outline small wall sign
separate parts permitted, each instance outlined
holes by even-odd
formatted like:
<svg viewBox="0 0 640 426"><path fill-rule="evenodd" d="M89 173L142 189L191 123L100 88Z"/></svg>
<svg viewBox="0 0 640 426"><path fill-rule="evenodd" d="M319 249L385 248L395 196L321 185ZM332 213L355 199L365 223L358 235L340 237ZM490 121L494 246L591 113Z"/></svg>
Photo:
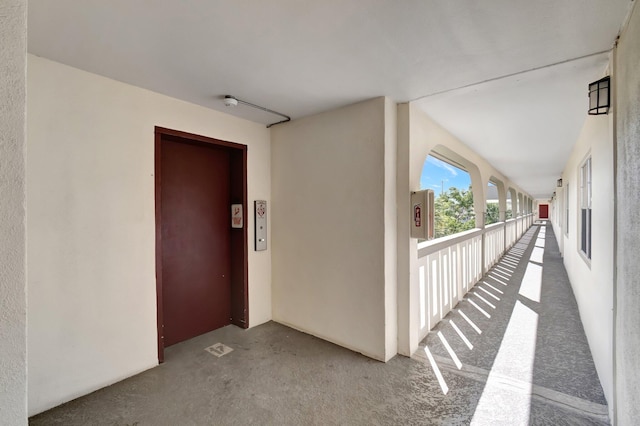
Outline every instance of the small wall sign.
<svg viewBox="0 0 640 426"><path fill-rule="evenodd" d="M242 204L232 204L231 207L231 222L232 228L243 228L243 208Z"/></svg>
<svg viewBox="0 0 640 426"><path fill-rule="evenodd" d="M420 227L422 226L421 221L422 223L421 213L422 207L421 209L421 204L417 204L415 205L414 206L414 221L415 227L419 228Z"/></svg>

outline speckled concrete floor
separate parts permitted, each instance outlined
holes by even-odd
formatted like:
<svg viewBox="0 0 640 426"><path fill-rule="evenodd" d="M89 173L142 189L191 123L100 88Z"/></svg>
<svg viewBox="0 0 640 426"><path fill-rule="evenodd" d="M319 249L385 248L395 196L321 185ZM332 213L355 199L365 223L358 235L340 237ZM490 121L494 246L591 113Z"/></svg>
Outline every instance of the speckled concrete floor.
<svg viewBox="0 0 640 426"><path fill-rule="evenodd" d="M477 299L492 316L487 318L465 299L427 337L413 358L397 357L384 364L313 337L272 322L247 330L229 326L168 348L164 364L141 374L31 418L30 425L219 425L253 424L266 425L461 425L471 424L598 425L608 423L605 402L578 316L577 309L550 227L546 231L540 303L534 302L517 293L531 255L540 240L535 226L511 252L468 297ZM535 356L514 374L531 373L530 383L495 372L509 357L507 341L513 337L513 324L519 302L537 313ZM218 359L203 349L219 341L234 350ZM444 336L460 364L459 369L437 332ZM481 335L461 316L460 310L481 330ZM424 347L428 347L437 368L428 361ZM496 302L493 309L474 294ZM517 419L522 417L523 402L527 420L518 423ZM461 333L451 333L453 322ZM491 399L492 389L499 389L495 399ZM492 385L498 376L499 386ZM446 394L440 383L446 383ZM522 357L521 350L513 356Z"/></svg>
<svg viewBox="0 0 640 426"><path fill-rule="evenodd" d="M483 392L491 397L489 401L479 402L472 424L529 424L552 425L609 425L607 404L593 362L571 286L551 226L533 226L501 260L431 332L421 343L421 350L414 357L429 361L423 348L426 347L443 372L452 373L484 383Z"/></svg>

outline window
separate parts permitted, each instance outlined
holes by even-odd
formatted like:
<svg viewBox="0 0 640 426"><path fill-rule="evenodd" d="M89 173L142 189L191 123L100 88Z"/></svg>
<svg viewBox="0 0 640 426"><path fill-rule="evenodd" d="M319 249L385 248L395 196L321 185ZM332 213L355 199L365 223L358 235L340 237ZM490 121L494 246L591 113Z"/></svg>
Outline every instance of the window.
<svg viewBox="0 0 640 426"><path fill-rule="evenodd" d="M591 203L592 194L591 179L592 174L591 167L591 156L585 160L580 170L581 188L580 195L581 217L581 223L580 246L581 250L587 259L591 259L591 209L592 208Z"/></svg>
<svg viewBox="0 0 640 426"><path fill-rule="evenodd" d="M435 238L439 238L475 228L475 215L473 203L473 195L471 185L471 178L468 172L462 168L463 166L440 155L431 154L427 158L423 166L421 178L421 189L434 189L435 197L434 209L435 213L434 227L435 231Z"/></svg>
<svg viewBox="0 0 640 426"><path fill-rule="evenodd" d="M568 235L569 233L569 199L570 201L569 192L569 185L568 182L565 186L565 234Z"/></svg>

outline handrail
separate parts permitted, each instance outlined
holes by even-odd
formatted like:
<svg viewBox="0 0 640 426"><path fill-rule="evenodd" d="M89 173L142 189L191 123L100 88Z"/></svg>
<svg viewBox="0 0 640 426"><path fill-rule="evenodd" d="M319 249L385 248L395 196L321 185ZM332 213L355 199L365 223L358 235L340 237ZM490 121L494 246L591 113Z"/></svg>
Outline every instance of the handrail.
<svg viewBox="0 0 640 426"><path fill-rule="evenodd" d="M479 228L474 228L474 229L444 237L421 243L418 246L418 258L424 257L458 243L465 241L483 233L483 230Z"/></svg>
<svg viewBox="0 0 640 426"><path fill-rule="evenodd" d="M493 228L497 228L505 225L505 222L498 222L485 226L484 231L485 229L485 232L491 231Z"/></svg>
<svg viewBox="0 0 640 426"><path fill-rule="evenodd" d="M484 234L496 228L505 226L505 222L499 222L486 226L484 229L476 228L436 239L423 242L418 245L418 258L427 256L447 247L473 238L478 235Z"/></svg>
<svg viewBox="0 0 640 426"><path fill-rule="evenodd" d="M420 339L424 338L435 325L444 318L482 277L517 240L530 225L532 215L532 213L482 227L418 244L416 271L419 280L418 295L420 301L418 329Z"/></svg>
<svg viewBox="0 0 640 426"><path fill-rule="evenodd" d="M479 228L475 228L470 230L424 242L418 244L418 258L424 257L439 251L445 248L464 241L474 238L475 236L484 234L498 227L506 227L508 224L516 222L527 217L533 216L533 212L526 215L522 215L515 218L510 218L503 222L499 222L488 225L483 229Z"/></svg>

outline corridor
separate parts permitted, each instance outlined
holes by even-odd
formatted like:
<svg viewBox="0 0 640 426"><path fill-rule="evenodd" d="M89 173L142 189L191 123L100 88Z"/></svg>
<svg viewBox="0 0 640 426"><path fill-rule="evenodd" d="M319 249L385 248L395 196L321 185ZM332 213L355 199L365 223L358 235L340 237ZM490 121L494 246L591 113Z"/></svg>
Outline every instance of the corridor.
<svg viewBox="0 0 640 426"><path fill-rule="evenodd" d="M229 326L167 348L163 365L31 418L30 425L225 425L236 424L283 425L319 424L380 425L420 424L433 425L608 424L607 407L593 363L573 295L551 226L534 225L524 235L448 315L428 335L413 358L397 356L385 364L273 322L247 330Z"/></svg>
<svg viewBox="0 0 640 426"><path fill-rule="evenodd" d="M450 313L438 324L422 342L415 358L422 359L436 371L443 391L450 395L460 391L457 384L448 383L454 377L462 377L476 381L480 389L469 402L473 409L462 422L481 425L498 424L510 425L531 424L557 425L564 424L609 424L606 401L593 362L576 303L551 225L533 225Z"/></svg>

